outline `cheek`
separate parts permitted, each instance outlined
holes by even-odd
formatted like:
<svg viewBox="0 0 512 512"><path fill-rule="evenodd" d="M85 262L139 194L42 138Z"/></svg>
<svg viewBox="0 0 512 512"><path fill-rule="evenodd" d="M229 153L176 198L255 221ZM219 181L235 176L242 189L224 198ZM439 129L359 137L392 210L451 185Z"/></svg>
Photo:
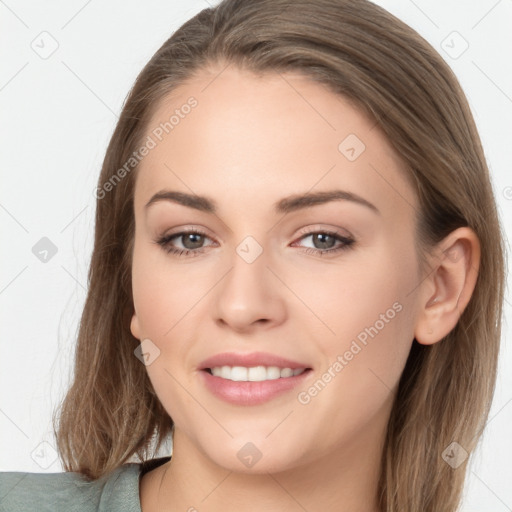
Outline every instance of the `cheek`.
<svg viewBox="0 0 512 512"><path fill-rule="evenodd" d="M396 249L389 248L374 252L363 261L358 260L354 268L338 267L322 283L311 279L301 292L309 298L308 305L323 322L325 327L318 322L320 326L316 343L323 360L321 371L325 376L333 401L354 408L360 400L371 408L378 406L396 385L403 370L413 339L412 290L415 286L416 271L413 255L397 259ZM320 382L318 387L323 389Z"/></svg>
<svg viewBox="0 0 512 512"><path fill-rule="evenodd" d="M317 348L322 354L323 363L314 380L297 397L302 411L309 418L328 418L329 427L321 444L329 447L333 443L350 444L363 430L384 427L381 423L386 415L384 411L391 407L395 389L404 368L412 341L411 322L405 299L408 289L398 280L392 287L390 281L392 276L388 274L388 279L379 281L361 280L358 287L350 288L350 293L344 293L345 300L341 306L337 305L337 315L332 311L330 325L337 335L325 335L317 338ZM303 435L315 437L316 424L308 424Z"/></svg>
<svg viewBox="0 0 512 512"><path fill-rule="evenodd" d="M294 268L292 273L282 269L287 283L301 302L289 300L290 308L301 308L309 314L301 318L298 309L291 311L295 321L308 322L318 335L318 341L326 353L330 353L334 346L338 351L349 345L351 340L358 337L363 341L371 336L368 329L375 335L374 325L380 335L381 345L387 339L396 337L400 332L399 326L410 321L407 313L411 299L408 295L417 284L412 250L399 250L393 245L376 244L371 250L362 250L357 253L349 253L337 264L311 266L307 268Z"/></svg>
<svg viewBox="0 0 512 512"><path fill-rule="evenodd" d="M195 307L211 286L207 276L212 275L211 271L198 273L187 264L179 264L170 260L171 256L166 254L164 250L157 247L145 247L146 241L141 241L139 247L136 243L133 261L132 278L133 297L142 336L147 337L161 343L165 340L174 337L181 323L187 323L194 314Z"/></svg>
<svg viewBox="0 0 512 512"><path fill-rule="evenodd" d="M171 272L165 254L161 256L153 249L134 253L132 276L133 296L141 340L149 338L151 350L158 354L146 368L150 380L162 405L175 423L188 425L185 419L187 410L193 409L194 405L189 394L183 392L183 388L189 388L191 375L186 372L185 363L190 346L190 319L194 317L194 307L201 292L195 281L190 281L185 270Z"/></svg>
<svg viewBox="0 0 512 512"><path fill-rule="evenodd" d="M218 279L218 273L209 269L198 270L185 263L171 263L167 254L159 248L146 247L147 242L142 242L139 246L135 243L132 273L133 296L139 329L140 339L149 339L153 345L149 344L158 355L151 364L146 367L148 375L162 403L168 412L178 418L183 407L189 407L190 396L183 392L183 385L186 389L192 382L194 374L191 370L195 361L191 357L191 352L197 339L197 329L201 322L205 322L205 311L206 295Z"/></svg>

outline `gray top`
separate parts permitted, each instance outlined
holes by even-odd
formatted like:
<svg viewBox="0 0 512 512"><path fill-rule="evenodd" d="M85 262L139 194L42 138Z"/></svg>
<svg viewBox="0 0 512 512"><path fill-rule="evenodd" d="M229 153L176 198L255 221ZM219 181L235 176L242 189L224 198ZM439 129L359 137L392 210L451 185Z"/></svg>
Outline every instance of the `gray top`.
<svg viewBox="0 0 512 512"><path fill-rule="evenodd" d="M139 479L144 473L153 469L170 460L170 457L163 457L140 463L127 463L119 467L108 475L96 480L89 481L79 473L72 472L50 473L7 472L0 472L0 512L7 512L141 512L139 485Z"/></svg>

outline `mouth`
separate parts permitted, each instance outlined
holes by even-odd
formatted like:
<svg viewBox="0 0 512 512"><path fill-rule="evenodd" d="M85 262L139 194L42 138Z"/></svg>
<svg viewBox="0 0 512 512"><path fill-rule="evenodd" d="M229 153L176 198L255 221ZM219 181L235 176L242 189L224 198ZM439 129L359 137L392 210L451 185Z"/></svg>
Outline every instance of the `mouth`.
<svg viewBox="0 0 512 512"><path fill-rule="evenodd" d="M209 392L218 398L233 405L244 406L251 406L261 404L272 400L279 396L286 396L292 389L305 384L313 373L313 369L303 362L293 360L269 353L260 352L246 353L227 352L217 354L205 360L198 366L200 381Z"/></svg>
<svg viewBox="0 0 512 512"><path fill-rule="evenodd" d="M308 367L300 367L296 368L272 366L251 366L253 367L223 365L210 368L205 368L202 370L210 375L227 380L238 382L259 382L270 381L280 379L288 379L313 370Z"/></svg>
<svg viewBox="0 0 512 512"><path fill-rule="evenodd" d="M284 397L288 396L292 399L291 391L300 386L305 386L313 372L312 368L300 363L268 354L259 354L220 354L205 361L199 371L200 380L207 390L217 398L232 405L241 406L255 406L271 401L280 396Z"/></svg>

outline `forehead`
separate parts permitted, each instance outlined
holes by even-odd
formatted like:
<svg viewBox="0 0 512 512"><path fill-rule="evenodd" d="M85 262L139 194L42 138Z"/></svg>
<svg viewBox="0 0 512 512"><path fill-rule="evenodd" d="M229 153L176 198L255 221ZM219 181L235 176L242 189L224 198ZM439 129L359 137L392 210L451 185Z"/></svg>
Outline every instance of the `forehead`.
<svg viewBox="0 0 512 512"><path fill-rule="evenodd" d="M416 202L413 192L404 178L404 165L373 121L343 97L335 94L322 85L296 73L268 73L261 76L230 66L201 72L176 89L159 103L147 127L146 136L153 140L154 146L139 164L135 196L136 210L154 194L165 188L215 197L220 205L224 203L254 211L263 206L273 204L286 195L341 188L362 196L385 210L388 205L398 215L413 215Z"/></svg>

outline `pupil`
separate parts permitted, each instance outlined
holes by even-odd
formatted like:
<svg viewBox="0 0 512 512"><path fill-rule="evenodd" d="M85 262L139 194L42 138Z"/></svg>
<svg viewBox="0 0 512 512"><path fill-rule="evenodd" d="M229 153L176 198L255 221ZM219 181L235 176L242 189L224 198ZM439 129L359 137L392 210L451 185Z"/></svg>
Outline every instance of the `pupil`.
<svg viewBox="0 0 512 512"><path fill-rule="evenodd" d="M184 240L184 246L188 249L194 249L200 247L201 247L203 239L203 235L194 233L191 233L186 236ZM191 241L192 243L192 247L188 246L187 245L187 241L188 242ZM198 238L197 239L194 243L194 238Z"/></svg>
<svg viewBox="0 0 512 512"><path fill-rule="evenodd" d="M334 242L334 238L330 235L323 233L318 233L320 234L316 234L316 239L314 236L314 240L316 240L318 237L320 240L320 244L326 244L325 238L326 239L331 239L331 242ZM318 247L316 248L324 249L328 249L332 247L332 244L328 244L327 242L327 246Z"/></svg>

